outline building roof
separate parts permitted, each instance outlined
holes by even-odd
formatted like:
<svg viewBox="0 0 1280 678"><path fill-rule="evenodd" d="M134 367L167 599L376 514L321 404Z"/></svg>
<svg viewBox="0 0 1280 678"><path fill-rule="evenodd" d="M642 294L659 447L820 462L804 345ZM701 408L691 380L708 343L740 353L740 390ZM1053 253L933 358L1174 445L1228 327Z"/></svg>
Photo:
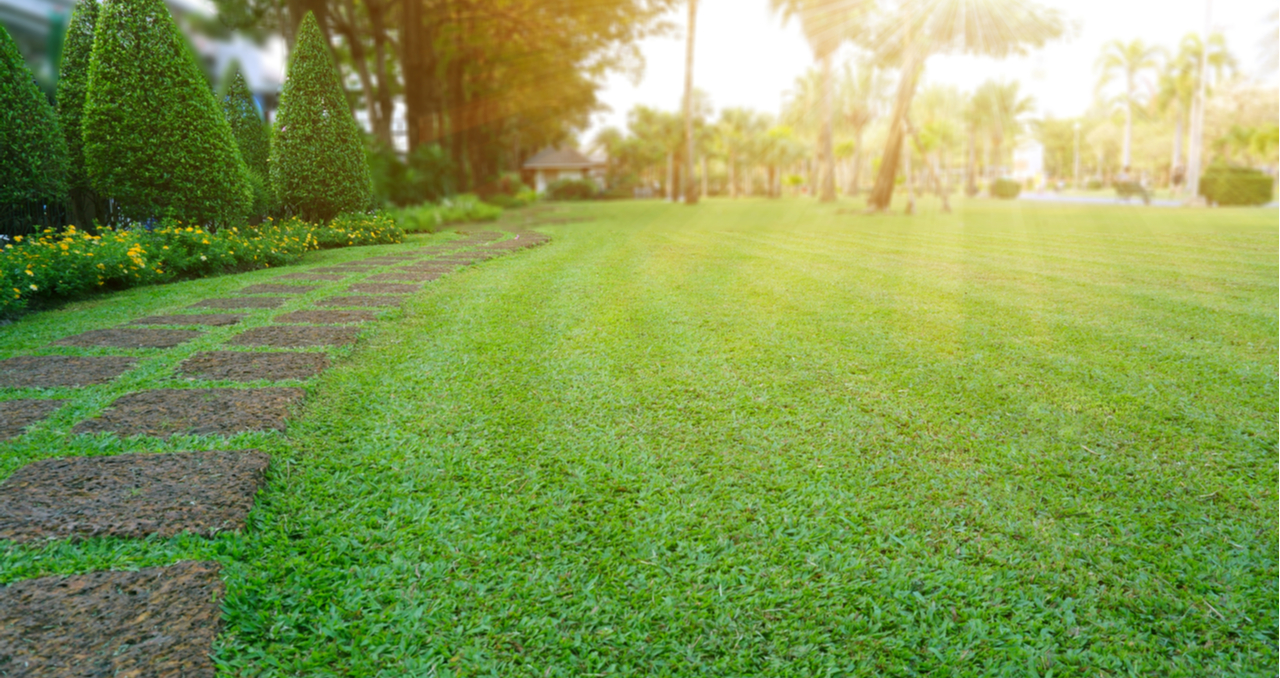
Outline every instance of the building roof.
<svg viewBox="0 0 1280 678"><path fill-rule="evenodd" d="M523 169L573 169L597 167L602 166L604 163L592 159L575 149L566 147L560 148L547 148L536 154L524 163Z"/></svg>

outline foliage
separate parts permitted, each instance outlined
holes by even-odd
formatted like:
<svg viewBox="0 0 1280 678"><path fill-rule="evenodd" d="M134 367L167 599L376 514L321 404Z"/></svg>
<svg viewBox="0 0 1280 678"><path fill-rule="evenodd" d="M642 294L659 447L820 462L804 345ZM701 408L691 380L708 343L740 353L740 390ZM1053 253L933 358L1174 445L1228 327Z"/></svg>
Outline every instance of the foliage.
<svg viewBox="0 0 1280 678"><path fill-rule="evenodd" d="M91 189L85 162L82 131L82 122L89 81L89 74L94 38L94 31L99 9L98 0L83 0L76 4L72 12L62 54L57 89L57 113L60 126L66 142L67 154L67 178L68 188L74 191L87 191Z"/></svg>
<svg viewBox="0 0 1280 678"><path fill-rule="evenodd" d="M241 157L249 171L265 178L268 174L268 163L270 151L270 142L267 128L257 104L249 90L238 63L233 60L223 78L223 90L219 96L224 115L228 122Z"/></svg>
<svg viewBox="0 0 1280 678"><path fill-rule="evenodd" d="M340 247L390 244L401 243L404 239L404 233L391 216L379 213L366 214L362 213L345 213L336 217L326 225L317 225L311 233L318 247L326 249Z"/></svg>
<svg viewBox="0 0 1280 678"><path fill-rule="evenodd" d="M372 204L372 185L358 126L350 111L327 43L314 16L309 13L302 22L289 62L288 71L275 121L275 133L271 147L270 176L281 210L307 220L328 221L342 212L367 210Z"/></svg>
<svg viewBox="0 0 1280 678"><path fill-rule="evenodd" d="M544 192L548 200L568 201L587 200L595 199L601 190L594 181L583 179L561 179L547 184Z"/></svg>
<svg viewBox="0 0 1280 678"><path fill-rule="evenodd" d="M89 293L241 270L280 265L295 261L307 250L316 248L309 223L295 222L276 224L270 222L254 227L230 227L214 230L166 219L152 230L136 224L120 228L103 228L95 235L71 226L60 232L50 229L29 237L17 236L0 253L0 316L13 315L34 303L38 305L58 299L75 298Z"/></svg>
<svg viewBox="0 0 1280 678"><path fill-rule="evenodd" d="M402 209L395 213L395 222L406 232L434 232L449 224L494 221L502 215L503 209L495 205L487 204L472 194L463 194L442 200L439 204L428 204Z"/></svg>
<svg viewBox="0 0 1280 678"><path fill-rule="evenodd" d="M62 200L66 193L66 143L48 100L40 90L8 32L0 26L0 216L12 210L23 210L32 203L40 204Z"/></svg>
<svg viewBox="0 0 1280 678"><path fill-rule="evenodd" d="M146 221L159 218L172 218L219 227L242 224L252 199L248 172L237 150L232 133L194 57L161 0L117 0L101 6L96 27L83 120L84 155L91 184L101 197L114 201L115 219Z"/></svg>
<svg viewBox="0 0 1280 678"><path fill-rule="evenodd" d="M390 146L375 139L370 139L366 152L372 178L374 197L379 204L404 206L440 200L453 192L453 171L451 162L439 144L423 144L411 153L407 163L402 162Z"/></svg>
<svg viewBox="0 0 1280 678"><path fill-rule="evenodd" d="M991 182L989 191L992 197L1003 199L1012 199L1017 198L1021 190L1021 186L1020 182L1010 179L1004 178L998 178Z"/></svg>
<svg viewBox="0 0 1280 678"><path fill-rule="evenodd" d="M1218 165L1208 168L1200 180L1199 195L1204 196L1208 202L1221 206L1260 205L1272 201L1274 178L1264 172L1252 168L1225 166Z"/></svg>
<svg viewBox="0 0 1280 678"><path fill-rule="evenodd" d="M525 188L514 195L510 195L503 193L495 193L484 199L484 202L505 209L518 209L537 202L538 198L537 192L530 188Z"/></svg>

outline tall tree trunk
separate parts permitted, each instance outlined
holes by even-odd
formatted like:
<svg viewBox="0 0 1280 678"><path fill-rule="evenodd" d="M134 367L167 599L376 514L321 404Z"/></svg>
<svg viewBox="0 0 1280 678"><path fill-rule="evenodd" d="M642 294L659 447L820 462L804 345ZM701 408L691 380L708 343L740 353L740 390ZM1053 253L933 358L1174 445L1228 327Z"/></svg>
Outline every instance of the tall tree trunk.
<svg viewBox="0 0 1280 678"><path fill-rule="evenodd" d="M387 39L384 17L386 5L368 0L366 6L370 17L371 31L374 43L375 72L377 79L377 94L378 113L374 131L376 136L389 146L393 144L391 131L394 108L391 97L389 80L386 63L387 59L386 51Z"/></svg>
<svg viewBox="0 0 1280 678"><path fill-rule="evenodd" d="M672 202L675 197L675 192L673 188L674 176L674 157L672 153L668 152L667 159L667 176L665 190L667 202Z"/></svg>
<svg viewBox="0 0 1280 678"><path fill-rule="evenodd" d="M971 126L969 130L968 141L968 157L966 169L966 195L971 197L977 194L978 190L976 176L977 166L977 154L976 150L977 138L977 134L976 127Z"/></svg>
<svg viewBox="0 0 1280 678"><path fill-rule="evenodd" d="M833 144L833 107L832 102L834 83L832 72L832 54L826 52L821 59L821 77L822 81L821 110L822 119L820 144L822 158L820 196L820 202L832 202L836 200L835 176L835 164Z"/></svg>
<svg viewBox="0 0 1280 678"><path fill-rule="evenodd" d="M707 157L704 155L701 159L701 198L706 199L708 195L708 183L709 177Z"/></svg>
<svg viewBox="0 0 1280 678"><path fill-rule="evenodd" d="M1184 134L1185 114L1185 110L1179 103L1175 131L1173 150L1170 173L1171 185L1173 176L1182 163L1182 147ZM1178 195L1181 193L1181 185L1172 187Z"/></svg>
<svg viewBox="0 0 1280 678"><path fill-rule="evenodd" d="M903 143L903 123L908 113L924 63L924 55L920 49L912 49L902 73L897 93L888 136L877 179L868 202L869 209L884 210L888 209L892 196Z"/></svg>
<svg viewBox="0 0 1280 678"><path fill-rule="evenodd" d="M688 19L685 66L684 103L684 127L685 155L683 184L685 204L694 206L698 201L694 173L693 98L693 73L696 26L697 0L688 0Z"/></svg>
<svg viewBox="0 0 1280 678"><path fill-rule="evenodd" d="M850 181L849 192L851 196L856 196L860 194L860 177L863 160L862 155L863 151L862 144L864 128L859 126L855 131L855 144L851 177Z"/></svg>
<svg viewBox="0 0 1280 678"><path fill-rule="evenodd" d="M424 59L427 40L429 36L425 29L422 13L422 0L402 0L401 57L401 70L403 75L408 145L410 153L427 139L426 122L429 114L427 88L430 78Z"/></svg>
<svg viewBox="0 0 1280 678"><path fill-rule="evenodd" d="M903 144L905 181L907 192L907 204L905 210L905 214L913 214L915 209L915 191L912 162L912 150L909 144ZM909 123L904 119L902 123L904 132L910 132L910 127Z"/></svg>
<svg viewBox="0 0 1280 678"><path fill-rule="evenodd" d="M729 194L732 199L738 198L735 170L736 161L732 154L728 158L728 182Z"/></svg>
<svg viewBox="0 0 1280 678"><path fill-rule="evenodd" d="M378 113L374 85L369 70L364 45L356 25L358 15L352 0L344 0L345 15L338 24L338 29L342 34L348 44L351 54L351 58L357 73L364 96L370 131L376 130Z"/></svg>
<svg viewBox="0 0 1280 678"><path fill-rule="evenodd" d="M1132 102L1134 85L1132 77L1128 78L1125 106L1125 127L1123 140L1122 163L1123 168L1127 170L1131 163L1132 110Z"/></svg>

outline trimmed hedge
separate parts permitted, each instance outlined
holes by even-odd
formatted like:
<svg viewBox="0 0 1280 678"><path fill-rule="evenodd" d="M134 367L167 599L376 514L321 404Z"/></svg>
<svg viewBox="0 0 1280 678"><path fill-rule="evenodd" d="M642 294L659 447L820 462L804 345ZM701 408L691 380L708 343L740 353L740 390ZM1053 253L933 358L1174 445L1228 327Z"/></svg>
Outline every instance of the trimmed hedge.
<svg viewBox="0 0 1280 678"><path fill-rule="evenodd" d="M223 79L223 89L218 98L241 157L249 173L250 185L253 198L249 212L251 221L256 221L274 209L274 195L269 183L268 163L270 150L270 141L267 127L240 70L238 62L233 60Z"/></svg>
<svg viewBox="0 0 1280 678"><path fill-rule="evenodd" d="M990 190L991 197L1002 199L1013 199L1017 198L1021 190L1021 184L1017 181L1009 179L996 179L991 183Z"/></svg>
<svg viewBox="0 0 1280 678"><path fill-rule="evenodd" d="M315 227L311 232L317 247L325 249L332 248L401 243L404 238L404 232L392 217L382 214L370 214L349 213L338 216L327 225Z"/></svg>
<svg viewBox="0 0 1280 678"><path fill-rule="evenodd" d="M580 179L561 179L547 185L545 192L548 199L570 201L595 199L600 193L599 187L593 181Z"/></svg>
<svg viewBox="0 0 1280 678"><path fill-rule="evenodd" d="M82 120L89 79L89 71L94 39L94 32L99 8L97 0L81 0L72 11L62 54L56 98L58 119L66 142L67 154L67 178L68 188L73 191L87 191L91 189L85 162L82 134Z"/></svg>
<svg viewBox="0 0 1280 678"><path fill-rule="evenodd" d="M0 26L0 218L11 216L16 220L32 209L39 209L43 204L62 201L66 194L66 142L57 124L55 114L46 97L40 90L8 32Z"/></svg>
<svg viewBox="0 0 1280 678"><path fill-rule="evenodd" d="M499 218L504 210L500 207L485 203L473 194L463 194L455 197L443 199L438 205L427 204L400 210L395 214L395 221L405 232L434 232L449 224L460 223L493 221Z"/></svg>
<svg viewBox="0 0 1280 678"><path fill-rule="evenodd" d="M1211 166L1200 179L1199 194L1211 203L1223 206L1260 205L1271 202L1273 193L1273 178L1264 172L1251 168L1241 167Z"/></svg>
<svg viewBox="0 0 1280 678"><path fill-rule="evenodd" d="M271 149L270 177L281 209L307 220L327 222L342 212L362 212L372 207L372 184L358 126L350 110L327 43L313 15L309 12L302 20L290 61L276 117L274 137Z"/></svg>
<svg viewBox="0 0 1280 678"><path fill-rule="evenodd" d="M165 217L223 227L243 224L252 199L248 171L242 161L230 129L199 66L161 0L113 0L99 8L83 123L84 152L91 184L100 195L115 202L115 220L148 221Z"/></svg>

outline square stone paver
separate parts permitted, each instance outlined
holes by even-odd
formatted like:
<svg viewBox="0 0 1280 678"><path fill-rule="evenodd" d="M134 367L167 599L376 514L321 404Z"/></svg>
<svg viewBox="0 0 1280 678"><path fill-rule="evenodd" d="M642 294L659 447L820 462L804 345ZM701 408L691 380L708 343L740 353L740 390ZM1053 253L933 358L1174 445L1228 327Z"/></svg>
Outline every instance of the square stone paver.
<svg viewBox="0 0 1280 678"><path fill-rule="evenodd" d="M394 307L399 306L402 300L398 297L384 296L362 296L335 296L318 300L315 305L319 307Z"/></svg>
<svg viewBox="0 0 1280 678"><path fill-rule="evenodd" d="M0 670L6 675L25 678L171 678L214 678L217 672L210 656L221 625L220 603L226 592L216 562L182 561L166 567L146 567L135 572L101 571L67 577L55 576L17 581L0 588Z"/></svg>
<svg viewBox="0 0 1280 678"><path fill-rule="evenodd" d="M231 339L228 343L234 345L289 348L300 347L338 346L354 344L360 332L360 328L350 327L334 327L283 325L274 325L254 328Z"/></svg>
<svg viewBox="0 0 1280 678"><path fill-rule="evenodd" d="M177 369L178 376L191 379L243 381L265 380L276 381L290 379L306 380L329 368L330 361L326 353L275 352L271 353L235 351L213 351L199 353L183 361Z"/></svg>
<svg viewBox="0 0 1280 678"><path fill-rule="evenodd" d="M421 290L421 286L412 284L374 283L361 283L349 285L348 291L364 294L409 294Z"/></svg>
<svg viewBox="0 0 1280 678"><path fill-rule="evenodd" d="M175 315L167 315L151 316L131 321L129 325L180 325L203 326L228 326L237 324L246 316L242 314L177 314Z"/></svg>
<svg viewBox="0 0 1280 678"><path fill-rule="evenodd" d="M91 331L56 341L55 345L77 347L148 348L171 348L201 336L203 332L192 330L133 328L112 328Z"/></svg>
<svg viewBox="0 0 1280 678"><path fill-rule="evenodd" d="M138 359L131 357L109 356L88 357L72 356L22 356L0 361L0 388L36 388L79 387L109 382L134 367Z"/></svg>
<svg viewBox="0 0 1280 678"><path fill-rule="evenodd" d="M270 283L263 283L246 286L236 292L243 294L304 294L321 288L317 286L297 285Z"/></svg>
<svg viewBox="0 0 1280 678"><path fill-rule="evenodd" d="M369 281L382 282L428 282L436 280L445 275L447 273L440 271L425 271L401 270L399 271L373 275L368 278Z"/></svg>
<svg viewBox="0 0 1280 678"><path fill-rule="evenodd" d="M378 320L376 311L358 310L312 310L310 311L297 311L276 316L273 320L278 323L311 324L346 324L368 322Z"/></svg>
<svg viewBox="0 0 1280 678"><path fill-rule="evenodd" d="M314 282L333 282L342 280L347 276L339 274L332 274L301 272L278 276L277 280L294 280Z"/></svg>
<svg viewBox="0 0 1280 678"><path fill-rule="evenodd" d="M167 538L186 531L208 537L224 531L241 529L264 481L269 458L265 453L250 451L210 451L44 459L20 468L0 484L0 538L21 542L41 540L107 536L139 538L155 535Z"/></svg>
<svg viewBox="0 0 1280 678"><path fill-rule="evenodd" d="M289 300L285 297L267 297L241 296L243 297L219 298L207 299L192 305L191 308L234 309L272 309L280 307Z"/></svg>
<svg viewBox="0 0 1280 678"><path fill-rule="evenodd" d="M44 400L25 399L17 400L0 401L0 442L21 435L26 427L49 416L64 404L65 400Z"/></svg>
<svg viewBox="0 0 1280 678"><path fill-rule="evenodd" d="M122 436L145 435L165 438L177 434L204 435L232 435L249 431L283 430L290 406L304 397L305 392L298 388L269 387L250 389L228 388L202 389L157 389L128 394L119 398L99 416L79 423L72 429L75 434L113 433Z"/></svg>

